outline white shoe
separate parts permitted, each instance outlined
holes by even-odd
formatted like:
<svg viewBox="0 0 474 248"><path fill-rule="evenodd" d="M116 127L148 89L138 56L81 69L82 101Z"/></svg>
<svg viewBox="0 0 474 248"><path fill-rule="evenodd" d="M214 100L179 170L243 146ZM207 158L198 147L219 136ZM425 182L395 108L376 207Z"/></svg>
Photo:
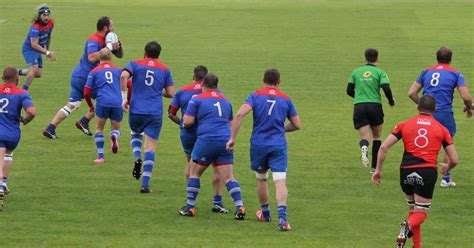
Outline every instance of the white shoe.
<svg viewBox="0 0 474 248"><path fill-rule="evenodd" d="M366 146L362 146L361 149L361 161L363 165L363 166L368 167L369 163L368 154L368 147Z"/></svg>
<svg viewBox="0 0 474 248"><path fill-rule="evenodd" d="M452 180L448 182L449 181L443 180L442 180L440 184L440 187L443 188L452 188L456 187L456 183L453 181Z"/></svg>

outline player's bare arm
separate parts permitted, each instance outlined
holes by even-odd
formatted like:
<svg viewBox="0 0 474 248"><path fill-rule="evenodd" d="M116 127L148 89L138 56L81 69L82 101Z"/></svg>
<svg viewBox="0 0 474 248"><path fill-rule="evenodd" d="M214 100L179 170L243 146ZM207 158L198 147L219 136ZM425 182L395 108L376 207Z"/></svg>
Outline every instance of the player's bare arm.
<svg viewBox="0 0 474 248"><path fill-rule="evenodd" d="M408 92L408 95L411 100L415 103L418 104L420 98L418 94L422 88L422 84L418 83L419 82L414 81Z"/></svg>
<svg viewBox="0 0 474 248"><path fill-rule="evenodd" d="M88 59L90 63L94 63L98 61L99 59L99 51L97 52L93 52L88 54Z"/></svg>
<svg viewBox="0 0 474 248"><path fill-rule="evenodd" d="M163 90L163 91L162 95L167 98L173 98L175 93L175 90L173 85L171 86L165 87Z"/></svg>
<svg viewBox="0 0 474 248"><path fill-rule="evenodd" d="M176 108L172 105L170 105L168 109L168 118L178 125L180 125L180 119L177 115L177 110L178 112L179 108L180 107Z"/></svg>
<svg viewBox="0 0 474 248"><path fill-rule="evenodd" d="M189 128L195 124L195 118L194 116L186 115L183 118L183 127L185 128Z"/></svg>
<svg viewBox="0 0 474 248"><path fill-rule="evenodd" d="M443 164L442 169L441 167L441 172L444 176L446 174L458 164L459 162L458 156L455 148L454 144L447 146L444 148L447 156L448 156L449 160L449 163L447 164Z"/></svg>
<svg viewBox="0 0 474 248"><path fill-rule="evenodd" d="M467 87L466 86L462 86L457 88L459 93L463 99L464 105L465 106L463 110L466 114L467 117L470 118L472 117L472 106L473 108L472 98Z"/></svg>
<svg viewBox="0 0 474 248"><path fill-rule="evenodd" d="M26 115L23 117L21 117L21 122L25 125L26 125L34 119L36 115L36 108L32 105L25 108Z"/></svg>
<svg viewBox="0 0 474 248"><path fill-rule="evenodd" d="M377 185L381 183L382 176L383 164L389 149L396 143L398 142L398 138L394 135L390 134L380 147L377 158L377 164L376 169L372 176L372 182Z"/></svg>
<svg viewBox="0 0 474 248"><path fill-rule="evenodd" d="M30 39L31 43L31 46L36 50L41 53L45 54L47 58L53 61L57 60L55 55L54 52L49 51L47 48L43 48L40 44L39 46L39 39L37 38L32 38Z"/></svg>
<svg viewBox="0 0 474 248"><path fill-rule="evenodd" d="M131 75L129 71L125 70L123 70L120 77L120 83L122 95L122 99L124 97L124 92L126 97L127 95L127 82ZM123 100L122 105L123 110L126 112L128 112L129 105L128 101L124 101L124 98Z"/></svg>
<svg viewBox="0 0 474 248"><path fill-rule="evenodd" d="M252 107L248 104L243 104L236 115L231 125L231 136L229 140L226 144L226 148L229 150L232 150L235 143L236 138L242 122L246 115L252 111Z"/></svg>
<svg viewBox="0 0 474 248"><path fill-rule="evenodd" d="M291 132L299 130L301 127L301 122L299 116L300 115L295 115L297 116L293 116L289 118L288 118L290 122L289 123L285 125L285 132Z"/></svg>

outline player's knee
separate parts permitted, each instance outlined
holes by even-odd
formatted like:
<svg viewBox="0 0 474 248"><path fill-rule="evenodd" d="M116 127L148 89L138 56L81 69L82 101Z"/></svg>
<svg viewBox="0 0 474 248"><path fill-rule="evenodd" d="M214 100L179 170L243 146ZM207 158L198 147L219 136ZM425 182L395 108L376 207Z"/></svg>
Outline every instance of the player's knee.
<svg viewBox="0 0 474 248"><path fill-rule="evenodd" d="M273 181L286 180L286 172L273 172L272 175L273 177Z"/></svg>
<svg viewBox="0 0 474 248"><path fill-rule="evenodd" d="M12 161L13 159L13 152L9 152L11 153L5 153L4 158L5 161Z"/></svg>
<svg viewBox="0 0 474 248"><path fill-rule="evenodd" d="M412 200L407 199L406 202L407 200L407 204L411 210L412 209L415 207L415 202L416 201Z"/></svg>
<svg viewBox="0 0 474 248"><path fill-rule="evenodd" d="M256 179L258 180L262 180L266 181L268 179L269 175L268 171L264 173L255 172L257 173L255 173L256 175Z"/></svg>
<svg viewBox="0 0 474 248"><path fill-rule="evenodd" d="M69 102L67 105L60 109L60 111L64 113L67 117L68 116L75 111L81 106L81 102L79 101L75 101L77 102Z"/></svg>
<svg viewBox="0 0 474 248"><path fill-rule="evenodd" d="M431 202L428 203L424 202L415 202L415 209L420 211L427 212L430 210L431 206Z"/></svg>

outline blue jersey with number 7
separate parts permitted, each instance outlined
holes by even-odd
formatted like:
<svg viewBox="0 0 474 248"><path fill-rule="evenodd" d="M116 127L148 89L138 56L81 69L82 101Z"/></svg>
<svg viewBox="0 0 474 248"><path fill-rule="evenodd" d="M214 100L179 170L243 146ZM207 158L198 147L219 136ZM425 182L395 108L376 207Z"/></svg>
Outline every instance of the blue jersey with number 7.
<svg viewBox="0 0 474 248"><path fill-rule="evenodd" d="M130 102L130 114L156 115L162 116L163 110L162 93L162 89L173 85L173 80L170 71L166 65L160 63L158 60L150 58L146 58L140 60L130 61L124 69L124 70L129 72L132 78L132 92Z"/></svg>
<svg viewBox="0 0 474 248"><path fill-rule="evenodd" d="M454 89L457 87L461 87L465 86L464 76L459 72L455 69L451 67L447 64L438 64L422 71L416 82L422 85L423 89L423 95L430 95L436 98L436 112L452 112L452 108Z"/></svg>
<svg viewBox="0 0 474 248"><path fill-rule="evenodd" d="M296 109L293 103L288 96L275 87L268 86L254 92L247 98L246 103L253 108L253 130L251 139L251 143L255 145L286 145L285 132L284 124L286 119L297 115Z"/></svg>

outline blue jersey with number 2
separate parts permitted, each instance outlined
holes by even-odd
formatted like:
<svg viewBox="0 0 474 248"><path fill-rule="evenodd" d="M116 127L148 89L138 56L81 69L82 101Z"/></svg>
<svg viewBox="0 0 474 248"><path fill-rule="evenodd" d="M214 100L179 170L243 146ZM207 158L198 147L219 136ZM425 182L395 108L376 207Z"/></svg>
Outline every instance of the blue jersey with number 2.
<svg viewBox="0 0 474 248"><path fill-rule="evenodd" d="M26 91L15 86L15 85L7 83L0 84L0 140L5 141L17 141L20 139L21 131L19 127L20 118L21 114L21 108L27 108L33 105L32 100L30 94Z"/></svg>

